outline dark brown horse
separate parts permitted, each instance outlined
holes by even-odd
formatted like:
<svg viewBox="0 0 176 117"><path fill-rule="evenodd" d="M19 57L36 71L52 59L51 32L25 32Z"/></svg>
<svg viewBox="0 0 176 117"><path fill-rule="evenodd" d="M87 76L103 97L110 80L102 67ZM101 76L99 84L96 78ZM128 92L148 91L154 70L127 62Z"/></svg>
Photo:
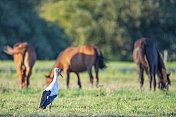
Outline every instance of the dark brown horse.
<svg viewBox="0 0 176 117"><path fill-rule="evenodd" d="M172 84L170 83L169 74L166 73L166 69L162 59L160 55L158 50L156 49L155 44L151 40L146 38L142 38L142 39L137 40L134 45L133 55L133 59L134 61L137 65L137 70L139 77L139 81L141 85L141 89L142 88L144 81L143 71L145 70L147 75L148 75L149 80L150 84L150 90L152 86L151 84L153 79L154 91L156 88L156 80L155 76L157 73L158 79L158 88L164 89L162 88L168 88L168 85Z"/></svg>
<svg viewBox="0 0 176 117"><path fill-rule="evenodd" d="M17 43L12 47L14 48L12 48L8 46L5 47L4 51L8 54L13 56L14 62L16 66L18 78L19 80L19 87L20 89L24 87L25 86L27 86L28 88L29 83L29 79L32 72L32 69L34 64L36 60L36 55L35 50L32 46L32 45L25 43Z"/></svg>
<svg viewBox="0 0 176 117"><path fill-rule="evenodd" d="M57 60L50 73L47 77L46 75L47 86L48 85L52 82L54 74L53 74L54 72L53 71L55 67L59 68L59 69L64 71L67 78L67 88L69 88L69 81L70 75L69 77L70 72L74 72L76 74L78 82L79 88L81 88L81 84L79 74L79 72L88 71L88 73L90 78L90 82L92 86L93 84L93 80L92 69L93 65L95 67L96 79L95 77L96 83L96 87L98 84L99 79L98 76L99 68L104 68L105 66L102 53L100 49L97 47L93 45L86 45L78 48L74 47L70 47L66 49L61 53L57 59Z"/></svg>

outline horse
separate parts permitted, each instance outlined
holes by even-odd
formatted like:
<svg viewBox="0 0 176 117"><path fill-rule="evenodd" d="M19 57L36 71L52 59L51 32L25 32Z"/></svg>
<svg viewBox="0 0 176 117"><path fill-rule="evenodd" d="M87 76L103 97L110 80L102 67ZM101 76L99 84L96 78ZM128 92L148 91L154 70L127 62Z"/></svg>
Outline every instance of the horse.
<svg viewBox="0 0 176 117"><path fill-rule="evenodd" d="M138 40L137 40L134 45L133 54L133 59L134 61L137 65L137 70L140 84L140 88L142 88L143 87L144 79L143 73L145 69L145 71L149 79L150 87L150 91L152 87L152 79L153 81L154 90L156 90L156 80L155 76L157 73L158 79L158 88L161 89L167 88L168 90L168 85L170 85L171 84L169 76L169 75L171 75L166 73L166 69L163 61L158 50L155 45L153 41L147 38L142 38Z"/></svg>
<svg viewBox="0 0 176 117"><path fill-rule="evenodd" d="M24 87L28 87L29 85L29 79L32 73L32 70L33 66L35 63L37 57L36 56L35 50L33 46L25 42L23 43L17 43L12 47L14 48L12 48L8 46L7 45L4 49L4 52L8 54L13 56L13 59L16 66L17 74L19 82L19 88L22 89Z"/></svg>
<svg viewBox="0 0 176 117"><path fill-rule="evenodd" d="M79 88L81 88L82 87L79 75L80 72L88 71L88 72L90 79L91 86L93 86L93 81L92 68L94 65L96 75L95 82L96 82L96 86L98 86L99 78L98 76L99 68L102 69L106 67L105 62L104 64L104 59L101 50L97 46L93 45L85 45L81 47L71 47L67 48L62 52L60 54L57 59L57 60L50 73L47 77L45 74L47 85L49 85L52 81L54 76L53 72L54 68L58 67L61 71L63 70L65 74L66 78L67 89L68 87L69 89L69 83L70 75L69 77L70 72L74 72L76 75L77 80Z"/></svg>

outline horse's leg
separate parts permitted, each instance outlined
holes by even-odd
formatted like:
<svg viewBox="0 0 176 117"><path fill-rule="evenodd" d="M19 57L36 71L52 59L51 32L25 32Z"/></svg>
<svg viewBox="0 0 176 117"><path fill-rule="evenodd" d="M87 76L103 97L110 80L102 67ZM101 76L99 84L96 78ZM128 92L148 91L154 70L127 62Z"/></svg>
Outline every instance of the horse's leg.
<svg viewBox="0 0 176 117"><path fill-rule="evenodd" d="M155 73L153 73L153 79L154 81L153 82L154 90L156 90L156 80Z"/></svg>
<svg viewBox="0 0 176 117"><path fill-rule="evenodd" d="M88 68L88 72L90 79L91 86L93 87L93 78L92 71L92 67L88 67L87 70Z"/></svg>
<svg viewBox="0 0 176 117"><path fill-rule="evenodd" d="M27 86L25 84L25 80L26 76L25 78L26 74L26 68L23 64L21 68L22 80L22 87L23 87Z"/></svg>
<svg viewBox="0 0 176 117"><path fill-rule="evenodd" d="M155 78L156 73L157 69L156 71L156 65L154 68L153 79L154 81L153 82L154 90L156 90L156 76Z"/></svg>
<svg viewBox="0 0 176 117"><path fill-rule="evenodd" d="M80 73L75 73L76 75L79 87L79 88L83 87L81 85L79 74Z"/></svg>
<svg viewBox="0 0 176 117"><path fill-rule="evenodd" d="M98 86L99 80L98 74L99 70L98 61L95 65L95 70L96 76L95 80L96 84L96 88Z"/></svg>
<svg viewBox="0 0 176 117"><path fill-rule="evenodd" d="M25 86L27 86L28 88L29 84L29 79L31 75L32 71L32 68L28 67L26 69L25 82Z"/></svg>
<svg viewBox="0 0 176 117"><path fill-rule="evenodd" d="M152 71L150 68L150 73L148 68L145 68L146 73L148 77L150 85L150 90L152 87L152 74L154 78L153 86L154 84L154 90L156 90L156 78L154 72L153 74L151 73Z"/></svg>
<svg viewBox="0 0 176 117"><path fill-rule="evenodd" d="M146 67L144 68L150 82L150 73L148 68Z"/></svg>
<svg viewBox="0 0 176 117"><path fill-rule="evenodd" d="M158 88L161 89L161 79L159 73L157 73L158 81Z"/></svg>
<svg viewBox="0 0 176 117"><path fill-rule="evenodd" d="M144 80L143 71L144 71L140 63L139 65L138 63L137 67L137 71L139 76L138 77L140 84L140 88L144 87L143 86Z"/></svg>
<svg viewBox="0 0 176 117"><path fill-rule="evenodd" d="M150 91L152 88L152 79L153 71L153 67L154 66L150 65L150 80L149 78L150 86Z"/></svg>
<svg viewBox="0 0 176 117"><path fill-rule="evenodd" d="M69 88L69 82L70 78L69 77L70 72L67 68L65 71L64 69L67 80L66 83L67 84L67 88Z"/></svg>
<svg viewBox="0 0 176 117"><path fill-rule="evenodd" d="M145 67L144 69L148 77L149 80L150 78L150 74L149 69Z"/></svg>
<svg viewBox="0 0 176 117"><path fill-rule="evenodd" d="M23 87L23 78L22 71L20 67L17 67L17 73L19 85L19 88L22 89Z"/></svg>

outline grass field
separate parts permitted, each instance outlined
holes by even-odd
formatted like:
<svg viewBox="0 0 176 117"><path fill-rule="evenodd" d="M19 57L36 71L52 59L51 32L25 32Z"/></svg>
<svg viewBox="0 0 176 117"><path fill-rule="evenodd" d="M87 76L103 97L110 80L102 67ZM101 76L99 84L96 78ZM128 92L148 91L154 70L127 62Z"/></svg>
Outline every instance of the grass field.
<svg viewBox="0 0 176 117"><path fill-rule="evenodd" d="M66 89L66 81L65 76L63 79L59 77L59 83L61 88L58 95L55 100L52 107L52 112L48 114L49 109L42 110L38 108L39 106L41 95L46 86L44 74L49 74L50 71L55 62L56 61L37 61L34 67L32 75L30 79L30 87L27 89L25 88L21 90L18 89L18 81L17 77L14 63L11 61L0 61L0 116L176 116L176 71L175 73L176 66L176 62L171 63L167 63L166 67L171 74L171 82L172 84L169 89L169 92L159 90L153 91L149 91L149 82L147 77L145 75L145 80L144 87L141 91L139 88L139 84L136 71L136 66L134 63L126 62L111 62L107 63L107 68L103 70L100 70L99 76L100 78L100 84L99 88L91 88L89 80L88 73L86 72L80 74L83 89L78 89L77 81L73 73L71 73L70 85L70 89Z"/></svg>

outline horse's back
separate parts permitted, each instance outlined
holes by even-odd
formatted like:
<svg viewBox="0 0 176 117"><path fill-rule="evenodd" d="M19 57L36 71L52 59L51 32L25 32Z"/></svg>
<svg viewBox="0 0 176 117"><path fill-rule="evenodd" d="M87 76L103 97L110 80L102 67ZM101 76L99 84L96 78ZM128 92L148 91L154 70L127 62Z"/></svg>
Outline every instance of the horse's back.
<svg viewBox="0 0 176 117"><path fill-rule="evenodd" d="M85 45L81 47L80 46L79 51L80 53L88 55L95 55L95 50L96 46L92 45Z"/></svg>
<svg viewBox="0 0 176 117"><path fill-rule="evenodd" d="M96 58L95 53L95 46L91 45L84 45L86 46L78 47L70 47L64 50L60 56L59 55L58 62L63 63L64 67L68 68L68 67L70 68L72 72L80 72L85 71L87 70L87 66L91 66L93 65Z"/></svg>
<svg viewBox="0 0 176 117"><path fill-rule="evenodd" d="M96 58L95 47L94 45L84 45L84 46L77 48L77 53L72 57L71 62L71 67L72 71L82 72L88 70L86 69L92 67L95 62Z"/></svg>
<svg viewBox="0 0 176 117"><path fill-rule="evenodd" d="M70 48L66 48L60 55L59 54L58 61L63 63L64 64L70 64L70 62L73 56L78 53L78 49L75 47L68 47Z"/></svg>
<svg viewBox="0 0 176 117"><path fill-rule="evenodd" d="M144 45L145 53L147 60L150 65L157 65L158 61L158 55L157 50L153 41L149 39L145 38L144 43L143 41Z"/></svg>
<svg viewBox="0 0 176 117"><path fill-rule="evenodd" d="M32 45L29 44L24 42L25 43L17 43L13 46L13 50L18 51L19 51L21 52L13 55L14 57L14 61L17 66L19 66L23 63L27 66L33 66L34 62L35 64L36 59L36 55L35 50L32 46Z"/></svg>
<svg viewBox="0 0 176 117"><path fill-rule="evenodd" d="M157 64L158 54L157 55L157 50L153 41L147 38L142 38L138 40L137 40L134 45L133 56L134 61L138 64L140 64L138 63L144 64L148 63L152 65L153 64Z"/></svg>
<svg viewBox="0 0 176 117"><path fill-rule="evenodd" d="M85 64L87 65L91 65L91 66L95 63L96 55L96 46L92 45L86 45L80 48L80 52L82 56L82 58Z"/></svg>
<svg viewBox="0 0 176 117"><path fill-rule="evenodd" d="M141 57L143 57L143 53L144 45L145 38L140 38L142 39L137 40L134 45L133 54L133 58L134 62L138 64L142 63Z"/></svg>
<svg viewBox="0 0 176 117"><path fill-rule="evenodd" d="M82 56L80 55L79 48L73 47L68 47L70 48L66 48L59 56L57 60L56 64L61 64L63 67L63 69L71 69L71 71L74 71L78 69L85 64L83 63L82 59Z"/></svg>

